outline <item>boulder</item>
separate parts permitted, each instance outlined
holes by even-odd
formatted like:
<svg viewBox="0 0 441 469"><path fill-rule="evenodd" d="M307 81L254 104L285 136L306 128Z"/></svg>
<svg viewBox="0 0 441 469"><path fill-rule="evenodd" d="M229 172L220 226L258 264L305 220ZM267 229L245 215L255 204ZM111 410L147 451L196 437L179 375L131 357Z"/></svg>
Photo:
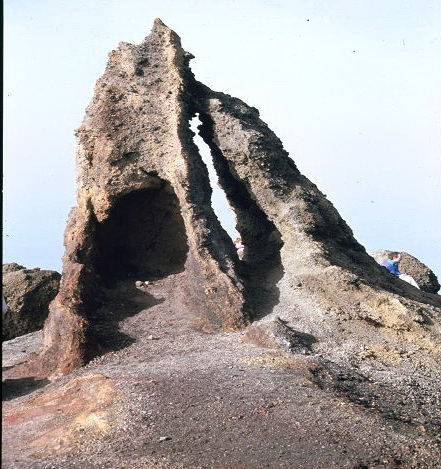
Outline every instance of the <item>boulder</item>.
<svg viewBox="0 0 441 469"><path fill-rule="evenodd" d="M55 297L59 289L61 275L58 272L49 270L42 270L38 268L31 269L27 269L17 264L3 264L3 293L9 310L3 318L2 325L2 340L7 340L41 329L48 315L49 309L49 304Z"/></svg>
<svg viewBox="0 0 441 469"><path fill-rule="evenodd" d="M3 276L8 273L17 271L23 269L25 269L25 267L20 265L16 263L7 263L2 265L2 274Z"/></svg>
<svg viewBox="0 0 441 469"><path fill-rule="evenodd" d="M430 293L436 293L440 290L440 285L437 277L433 271L415 257L405 252L400 251L402 256L400 264L400 272L409 275L414 278L421 290ZM378 250L370 254L381 265L386 259L389 253L395 251L387 250Z"/></svg>

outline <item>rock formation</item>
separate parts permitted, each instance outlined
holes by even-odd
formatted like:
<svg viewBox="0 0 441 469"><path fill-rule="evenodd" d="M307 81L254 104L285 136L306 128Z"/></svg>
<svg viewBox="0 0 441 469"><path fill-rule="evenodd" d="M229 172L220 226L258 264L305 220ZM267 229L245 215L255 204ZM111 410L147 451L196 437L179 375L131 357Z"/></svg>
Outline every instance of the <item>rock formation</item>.
<svg viewBox="0 0 441 469"><path fill-rule="evenodd" d="M3 276L8 273L17 271L23 269L25 269L25 267L20 265L17 263L7 263L2 265L2 274Z"/></svg>
<svg viewBox="0 0 441 469"><path fill-rule="evenodd" d="M61 276L57 271L34 269L28 269L15 263L3 264L2 273L3 292L9 309L2 322L2 340L7 340L41 329L48 315L50 302L54 299L58 292Z"/></svg>
<svg viewBox="0 0 441 469"><path fill-rule="evenodd" d="M401 252L402 256L400 264L400 271L405 274L409 275L414 278L421 290L430 293L437 293L440 288L440 284L434 272L423 263L413 256L405 252ZM380 265L387 259L388 254L395 251L385 250L378 250L370 254Z"/></svg>
<svg viewBox="0 0 441 469"><path fill-rule="evenodd" d="M93 333L94 314L109 292L136 280L154 280L180 272L184 273L185 283L177 285L188 313L204 331L241 330L254 320L251 337L272 331L268 338L287 326L295 329L297 338L308 337L308 348L334 358L346 351L348 355L379 344L422 350L434 359L439 359L439 298L417 290L385 272L354 238L351 230L332 205L313 183L301 174L277 137L260 118L257 110L238 99L212 90L195 79L188 65L192 55L182 49L179 37L157 19L151 33L139 46L121 42L117 50L111 52L105 73L98 81L84 120L77 132L77 205L71 212L65 234L65 252L60 292L52 303L44 331L44 347L39 360L55 377L83 364L96 353L100 345ZM194 142L188 121L198 114L201 121L200 134L210 148L219 180L237 217L237 227L248 250L248 262L240 262L231 241L212 210L207 169ZM270 326L280 320L280 327Z"/></svg>

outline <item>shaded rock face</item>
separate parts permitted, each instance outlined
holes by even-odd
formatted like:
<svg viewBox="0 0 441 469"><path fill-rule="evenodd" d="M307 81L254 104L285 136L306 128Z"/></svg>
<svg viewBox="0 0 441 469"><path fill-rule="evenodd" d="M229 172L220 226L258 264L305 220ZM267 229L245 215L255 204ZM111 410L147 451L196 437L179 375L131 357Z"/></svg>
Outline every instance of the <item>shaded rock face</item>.
<svg viewBox="0 0 441 469"><path fill-rule="evenodd" d="M111 285L119 279L130 278L157 278L184 271L188 248L184 223L179 208L179 201L170 185L164 183L161 188L135 191L124 196L116 201L108 218L97 226L96 239L95 271L105 283Z"/></svg>
<svg viewBox="0 0 441 469"><path fill-rule="evenodd" d="M3 264L3 291L8 307L8 311L3 318L2 325L2 340L7 340L41 329L49 313L49 305L58 292L61 275L57 272L48 270L32 269L28 269L15 263Z"/></svg>
<svg viewBox="0 0 441 469"><path fill-rule="evenodd" d="M413 256L407 253L403 252L400 254L402 255L400 263L400 271L404 274L412 276L423 291L436 294L440 289L440 285L436 275L430 268ZM370 254L380 265L385 261L390 253L395 251L385 250L378 250Z"/></svg>
<svg viewBox="0 0 441 469"><path fill-rule="evenodd" d="M105 298L107 288L117 289L124 280L153 280L182 271L185 279L178 287L189 316L196 317L200 328L207 331L244 329L252 319L269 341L283 330L295 331L294 337L307 338L311 348L337 354L347 345L347 352L361 342L419 343L433 352L439 345L439 298L419 292L384 272L353 237L352 231L317 187L301 174L277 137L260 118L258 111L236 98L213 91L195 80L188 64L192 56L182 49L179 37L157 19L151 33L140 45L121 43L116 51L111 51L105 73L98 81L84 120L77 132L78 145L77 158L78 178L77 205L71 212L65 234L65 252L60 292L52 303L44 331L44 347L40 361L55 377L82 364L95 354L99 345L92 332L93 313ZM200 134L210 148L219 181L237 218L237 228L248 250L246 261L240 262L231 240L221 226L211 207L211 192L207 169L194 142L189 122L197 114L201 120ZM268 327L271 320L284 327ZM348 320L352 334L349 338L346 328Z"/></svg>

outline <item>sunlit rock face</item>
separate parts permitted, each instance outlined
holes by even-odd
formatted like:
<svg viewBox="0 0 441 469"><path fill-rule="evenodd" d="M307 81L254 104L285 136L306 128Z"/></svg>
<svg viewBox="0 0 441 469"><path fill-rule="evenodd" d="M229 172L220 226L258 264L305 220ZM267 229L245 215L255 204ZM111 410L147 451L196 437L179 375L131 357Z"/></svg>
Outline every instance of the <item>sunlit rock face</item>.
<svg viewBox="0 0 441 469"><path fill-rule="evenodd" d="M81 126L77 131L77 205L71 212L65 234L65 252L60 293L52 303L44 331L44 348L39 361L55 377L83 364L100 350L99 340L93 333L94 315L110 291L140 280L153 282L178 273L182 280L175 286L182 298L181 306L203 331L242 330L253 320L254 336L264 336L266 330L282 330L267 325L282 318L284 324L293 323L301 337L307 337L312 349L330 355L344 351L355 353L362 343L368 347L383 340L404 347L409 342L421 342L421 349L433 350L439 345L439 300L388 276L354 238L351 230L332 205L313 183L301 174L277 137L260 118L257 110L236 98L213 91L196 80L188 66L192 55L182 49L179 36L157 19L151 33L140 45L121 43L117 50L111 52L105 72L96 84L94 96ZM193 140L190 121L197 113L201 121L200 134L210 148L219 181L236 215L237 228L247 249L247 257L240 261L231 240L223 229L211 207L211 190L206 167Z"/></svg>

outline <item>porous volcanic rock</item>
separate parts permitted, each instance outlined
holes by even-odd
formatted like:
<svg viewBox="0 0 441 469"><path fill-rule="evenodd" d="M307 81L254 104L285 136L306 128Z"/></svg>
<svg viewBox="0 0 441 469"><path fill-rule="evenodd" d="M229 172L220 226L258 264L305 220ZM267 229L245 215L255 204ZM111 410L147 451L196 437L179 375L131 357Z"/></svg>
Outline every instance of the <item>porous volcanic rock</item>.
<svg viewBox="0 0 441 469"><path fill-rule="evenodd" d="M12 467L86 467L190 469L206 467L255 469L261 467L314 469L318 467L432 469L439 466L441 423L441 297L421 291L388 274L354 238L350 228L318 188L300 173L277 137L261 119L256 109L231 96L213 91L196 80L189 67L190 54L183 50L178 36L157 19L151 33L139 46L123 43L113 52L77 135L78 194L66 228L62 283L45 325L42 351L32 359L40 345L28 338L5 347L11 360L3 373L8 402L4 402L5 460ZM210 147L218 179L238 220L236 226L248 251L242 261L212 211L207 170L192 139L189 121L198 114L200 135ZM101 392L97 402L89 396Z"/></svg>
<svg viewBox="0 0 441 469"><path fill-rule="evenodd" d="M20 265L17 263L6 263L2 265L2 274L3 276L8 273L17 271L23 269L25 269L25 267Z"/></svg>
<svg viewBox="0 0 441 469"><path fill-rule="evenodd" d="M3 282L3 291L8 307L8 313L3 317L2 326L2 340L6 340L35 331L42 328L49 312L49 304L55 297L58 292L61 276L58 272L49 270L42 270L38 268L28 269L15 263L4 264L2 269L3 273L2 284Z"/></svg>
<svg viewBox="0 0 441 469"><path fill-rule="evenodd" d="M329 360L345 359L379 343L427 355L431 361L439 360L441 303L439 297L418 291L384 271L355 239L351 230L334 207L311 181L301 174L278 138L260 118L258 110L229 95L213 91L195 79L189 66L192 55L182 49L179 36L157 19L151 33L140 45L122 43L110 53L106 70L95 86L95 93L82 124L76 133L78 142L77 160L78 176L77 205L71 212L65 234L65 252L60 292L50 306L50 314L44 329L44 347L40 362L54 378L83 364L99 350L100 342L93 330L97 315L109 296L128 281L154 281L179 273L184 273L173 294L181 298L179 305L199 328L206 331L244 329L251 320L254 328L270 329L269 339L280 331L293 330L297 337L307 337L311 352L322 354ZM190 121L197 114L201 122L199 133L210 148L219 181L237 217L237 228L248 250L246 262L239 261L232 242L221 226L211 207L211 191L207 169L193 140ZM267 327L273 320L284 327Z"/></svg>
<svg viewBox="0 0 441 469"><path fill-rule="evenodd" d="M400 263L400 271L404 274L410 275L414 278L421 290L430 293L436 293L440 290L440 285L437 277L433 271L427 266L415 257L405 252L400 251L402 256ZM380 265L387 259L388 254L395 251L387 250L378 250L370 254Z"/></svg>

